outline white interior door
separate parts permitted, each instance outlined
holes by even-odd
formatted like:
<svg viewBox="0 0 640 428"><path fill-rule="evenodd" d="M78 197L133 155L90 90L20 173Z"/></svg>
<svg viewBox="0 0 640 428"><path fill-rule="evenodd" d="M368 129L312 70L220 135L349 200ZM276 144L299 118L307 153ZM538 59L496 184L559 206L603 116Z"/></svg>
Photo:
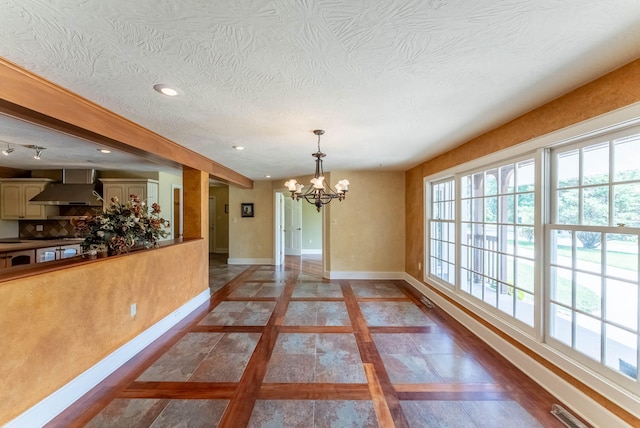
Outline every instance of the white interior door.
<svg viewBox="0 0 640 428"><path fill-rule="evenodd" d="M279 266L284 264L285 250L285 244L284 246L285 238L284 226L285 220L284 221L285 213L285 197L281 192L276 192L275 195L275 244L274 255L275 265Z"/></svg>
<svg viewBox="0 0 640 428"><path fill-rule="evenodd" d="M302 202L300 201L295 201L290 198L285 198L285 254L301 256L302 238Z"/></svg>
<svg viewBox="0 0 640 428"><path fill-rule="evenodd" d="M215 222L216 218L216 200L215 196L210 196L209 199L209 253L216 253L216 226Z"/></svg>

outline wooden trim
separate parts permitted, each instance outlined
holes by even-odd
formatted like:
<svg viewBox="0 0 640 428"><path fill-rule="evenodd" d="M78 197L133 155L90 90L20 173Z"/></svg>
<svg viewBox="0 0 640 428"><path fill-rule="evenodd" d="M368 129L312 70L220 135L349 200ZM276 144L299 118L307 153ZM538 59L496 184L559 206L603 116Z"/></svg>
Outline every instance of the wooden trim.
<svg viewBox="0 0 640 428"><path fill-rule="evenodd" d="M131 153L164 163L185 165L192 168L206 172L221 181L249 189L253 187L253 181L242 175L216 162L182 146L66 89L28 71L0 57L0 112L24 120Z"/></svg>

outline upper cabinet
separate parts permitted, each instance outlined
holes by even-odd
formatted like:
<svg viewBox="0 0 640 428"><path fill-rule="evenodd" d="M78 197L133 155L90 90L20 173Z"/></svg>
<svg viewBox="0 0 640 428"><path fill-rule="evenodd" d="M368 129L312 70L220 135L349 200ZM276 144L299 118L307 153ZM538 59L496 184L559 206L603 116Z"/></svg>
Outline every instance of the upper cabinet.
<svg viewBox="0 0 640 428"><path fill-rule="evenodd" d="M100 180L103 184L103 189L104 209L108 207L112 198L117 197L120 202L124 203L129 200L130 195L135 195L146 203L149 208L154 203L158 203L158 188L159 190L158 180L148 179L133 179L111 178L101 178Z"/></svg>
<svg viewBox="0 0 640 428"><path fill-rule="evenodd" d="M41 192L53 180L39 179L27 179L21 180L10 179L0 182L0 218L4 220L46 219L49 212L53 207L35 204L30 204L29 200Z"/></svg>

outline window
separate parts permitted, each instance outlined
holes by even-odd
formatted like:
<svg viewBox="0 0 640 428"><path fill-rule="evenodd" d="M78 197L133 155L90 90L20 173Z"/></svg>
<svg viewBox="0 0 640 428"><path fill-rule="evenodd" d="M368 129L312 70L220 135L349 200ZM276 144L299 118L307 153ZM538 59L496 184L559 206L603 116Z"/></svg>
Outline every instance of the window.
<svg viewBox="0 0 640 428"><path fill-rule="evenodd" d="M538 145L536 155L524 155L510 160L478 166L481 161L474 161L473 169L447 171L448 177L426 181L428 216L426 260L429 264L429 278L451 296L458 297L466 308L495 316L495 321L511 323L521 331L635 391L640 391L638 368L640 360L640 164L637 157L640 152L640 127L624 129L547 148Z"/></svg>
<svg viewBox="0 0 640 428"><path fill-rule="evenodd" d="M549 337L591 359L632 378L637 378L638 354L638 306L639 289L638 266L640 223L640 163L634 158L640 151L640 134L610 140L602 140L552 151L552 169L556 171L552 192L552 224L547 227L547 239L549 243L549 276L550 294L548 328Z"/></svg>
<svg viewBox="0 0 640 428"><path fill-rule="evenodd" d="M431 206L430 235L430 274L454 285L455 275L455 185L453 178L442 182L431 184L431 198L432 202Z"/></svg>
<svg viewBox="0 0 640 428"><path fill-rule="evenodd" d="M461 231L460 290L533 327L534 319L534 212L534 159L529 159L503 165L461 177Z"/></svg>

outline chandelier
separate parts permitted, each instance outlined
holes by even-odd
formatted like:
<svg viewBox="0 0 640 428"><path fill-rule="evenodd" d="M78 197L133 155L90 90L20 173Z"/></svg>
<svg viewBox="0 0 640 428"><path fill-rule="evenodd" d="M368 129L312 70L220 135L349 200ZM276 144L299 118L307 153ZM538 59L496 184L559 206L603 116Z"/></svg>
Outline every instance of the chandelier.
<svg viewBox="0 0 640 428"><path fill-rule="evenodd" d="M324 130L314 130L313 133L318 136L318 151L311 155L316 158L315 163L315 172L314 177L310 181L312 185L306 192L302 192L303 185L298 183L295 179L291 179L283 184L290 190L292 199L297 201L303 199L316 206L318 212L320 212L321 207L336 199L340 201L346 198L346 194L348 190L349 181L345 179L340 180L336 185L337 192L331 188L328 183L324 183L324 173L321 159L327 155L320 151L320 137L324 134Z"/></svg>

